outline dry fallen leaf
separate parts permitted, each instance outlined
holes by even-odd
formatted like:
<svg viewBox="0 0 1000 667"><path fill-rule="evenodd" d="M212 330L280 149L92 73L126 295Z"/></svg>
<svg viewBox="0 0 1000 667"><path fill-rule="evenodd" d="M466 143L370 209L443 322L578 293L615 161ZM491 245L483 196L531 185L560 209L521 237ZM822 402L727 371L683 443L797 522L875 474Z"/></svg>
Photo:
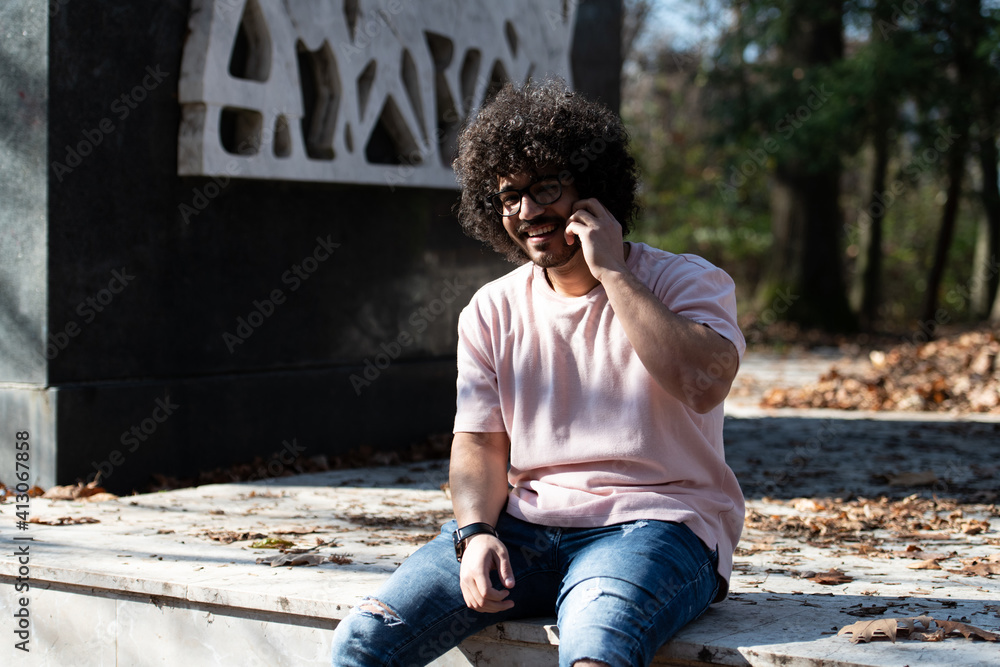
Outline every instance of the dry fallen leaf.
<svg viewBox="0 0 1000 667"><path fill-rule="evenodd" d="M965 623L935 619L925 615L917 617L878 619L871 621L860 621L844 627L838 632L838 636L850 634L852 643L885 637L895 642L898 630L905 630L910 638L925 641L942 641L949 635L957 633L967 638L978 638L988 641L1000 641L1000 635Z"/></svg>
<svg viewBox="0 0 1000 667"><path fill-rule="evenodd" d="M799 512L820 512L826 509L824 505L811 498L798 498L789 501L794 509Z"/></svg>
<svg viewBox="0 0 1000 667"><path fill-rule="evenodd" d="M256 549L281 549L293 547L295 543L291 541L271 537L255 541L251 544L251 548Z"/></svg>
<svg viewBox="0 0 1000 667"><path fill-rule="evenodd" d="M907 617L894 619L900 624L909 632L929 630L934 622L932 617L925 615L914 617Z"/></svg>
<svg viewBox="0 0 1000 667"><path fill-rule="evenodd" d="M966 638L978 637L987 641L996 641L1000 640L1000 635L964 623L944 620L935 620L935 623L943 630L945 635L956 632L961 634Z"/></svg>
<svg viewBox="0 0 1000 667"><path fill-rule="evenodd" d="M879 606L874 604L869 607L864 607L862 603L846 609L842 609L843 612L853 616L865 617L876 616L880 616L886 612L888 608L887 606Z"/></svg>
<svg viewBox="0 0 1000 667"><path fill-rule="evenodd" d="M55 519L42 519L38 517L33 517L29 519L29 523L57 526L86 524L99 523L99 520L89 517L62 517Z"/></svg>
<svg viewBox="0 0 1000 667"><path fill-rule="evenodd" d="M853 578L847 575L839 569L832 568L826 572L818 573L806 578L823 585L837 585L853 581Z"/></svg>
<svg viewBox="0 0 1000 667"><path fill-rule="evenodd" d="M287 525L285 526L277 526L271 527L271 531L273 534L286 535L305 535L318 532L322 530L322 528L318 526L309 527L293 525Z"/></svg>
<svg viewBox="0 0 1000 667"><path fill-rule="evenodd" d="M352 562L349 557L341 555L325 555L313 553L304 553L300 554L281 554L274 556L258 558L256 564L266 564L272 567L285 566L314 566L328 562L332 562L338 564L349 564Z"/></svg>
<svg viewBox="0 0 1000 667"><path fill-rule="evenodd" d="M964 567L960 570L948 570L948 572L955 574L962 574L968 576L979 576L990 577L991 575L1000 574L1000 562L993 560L992 557L983 559L962 559L961 562Z"/></svg>
<svg viewBox="0 0 1000 667"><path fill-rule="evenodd" d="M284 565L294 566L295 565L318 565L326 560L326 556L319 554L310 553L306 554L281 554L274 556L259 558L255 561L259 564L267 564L272 567L276 567Z"/></svg>
<svg viewBox="0 0 1000 667"><path fill-rule="evenodd" d="M851 643L857 643L860 641L868 642L877 637L885 637L894 643L896 638L897 626L897 619L880 619L868 621L859 621L840 629L838 636L846 634L851 634Z"/></svg>
<svg viewBox="0 0 1000 667"><path fill-rule="evenodd" d="M254 540L266 538L265 534L246 531L241 532L224 530L218 531L207 530L202 534L211 540L220 542L224 544L230 544L234 542L241 541Z"/></svg>
<svg viewBox="0 0 1000 667"><path fill-rule="evenodd" d="M990 530L990 525L989 521L972 519L961 524L961 531L965 534L972 535L976 535Z"/></svg>
<svg viewBox="0 0 1000 667"><path fill-rule="evenodd" d="M948 559L956 555L956 551L948 554L937 552L927 552L914 545L910 545L904 550L891 552L890 556L924 561L929 560L935 560L935 561Z"/></svg>
<svg viewBox="0 0 1000 667"><path fill-rule="evenodd" d="M335 554L328 557L328 562L332 562L339 565L343 565L350 564L353 562L351 558L344 555Z"/></svg>
<svg viewBox="0 0 1000 667"><path fill-rule="evenodd" d="M942 569L938 563L936 558L932 558L926 560L918 561L907 565L907 569L922 570L938 570Z"/></svg>
<svg viewBox="0 0 1000 667"><path fill-rule="evenodd" d="M41 497L54 500L74 500L85 499L96 501L114 499L118 497L113 494L109 494L103 487L98 486L96 479L85 485L79 482L75 485L55 486L49 488Z"/></svg>

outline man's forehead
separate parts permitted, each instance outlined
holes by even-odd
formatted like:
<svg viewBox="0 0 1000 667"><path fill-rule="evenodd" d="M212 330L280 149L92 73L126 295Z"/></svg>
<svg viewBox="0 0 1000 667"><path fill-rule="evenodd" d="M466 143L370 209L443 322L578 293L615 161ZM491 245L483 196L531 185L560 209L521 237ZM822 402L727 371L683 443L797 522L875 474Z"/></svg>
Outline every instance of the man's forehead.
<svg viewBox="0 0 1000 667"><path fill-rule="evenodd" d="M498 185L500 189L511 188L519 188L527 185L538 178L537 174L530 172L507 175L500 175L497 179Z"/></svg>
<svg viewBox="0 0 1000 667"><path fill-rule="evenodd" d="M499 189L512 188L522 188L544 177L557 175L555 171L545 170L535 170L528 172L524 172L516 174L498 176L497 179Z"/></svg>

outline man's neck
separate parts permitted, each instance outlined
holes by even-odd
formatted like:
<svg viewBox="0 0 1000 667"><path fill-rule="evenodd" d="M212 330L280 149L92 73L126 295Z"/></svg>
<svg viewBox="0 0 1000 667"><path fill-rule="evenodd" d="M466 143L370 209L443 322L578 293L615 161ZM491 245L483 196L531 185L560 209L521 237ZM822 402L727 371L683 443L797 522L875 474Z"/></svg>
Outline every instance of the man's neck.
<svg viewBox="0 0 1000 667"><path fill-rule="evenodd" d="M560 266L543 269L544 274L549 284L554 291L562 296L575 297L583 296L595 288L600 283L592 274L581 250L573 255L569 261ZM623 247L626 260L630 253L629 243L625 242Z"/></svg>

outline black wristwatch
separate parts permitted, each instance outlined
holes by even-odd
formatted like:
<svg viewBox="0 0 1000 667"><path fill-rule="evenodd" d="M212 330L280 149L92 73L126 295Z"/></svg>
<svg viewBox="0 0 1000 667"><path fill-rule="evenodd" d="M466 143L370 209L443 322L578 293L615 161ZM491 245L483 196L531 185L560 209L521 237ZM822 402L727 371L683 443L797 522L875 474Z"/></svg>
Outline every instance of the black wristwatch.
<svg viewBox="0 0 1000 667"><path fill-rule="evenodd" d="M482 522L477 523L472 523L458 529L453 536L457 561L461 562L466 546L466 540L475 535L482 533L487 533L497 537L497 532L490 524Z"/></svg>

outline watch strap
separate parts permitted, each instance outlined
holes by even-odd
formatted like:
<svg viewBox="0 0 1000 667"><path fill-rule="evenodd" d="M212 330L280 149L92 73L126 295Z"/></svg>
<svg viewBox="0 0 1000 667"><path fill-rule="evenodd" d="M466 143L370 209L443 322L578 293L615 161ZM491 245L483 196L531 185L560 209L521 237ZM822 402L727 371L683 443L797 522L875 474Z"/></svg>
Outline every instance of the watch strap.
<svg viewBox="0 0 1000 667"><path fill-rule="evenodd" d="M454 534L454 541L456 553L456 557L460 563L465 549L465 541L470 538L476 535L486 533L498 537L497 533L495 529L491 524L483 522L477 522L459 528Z"/></svg>

